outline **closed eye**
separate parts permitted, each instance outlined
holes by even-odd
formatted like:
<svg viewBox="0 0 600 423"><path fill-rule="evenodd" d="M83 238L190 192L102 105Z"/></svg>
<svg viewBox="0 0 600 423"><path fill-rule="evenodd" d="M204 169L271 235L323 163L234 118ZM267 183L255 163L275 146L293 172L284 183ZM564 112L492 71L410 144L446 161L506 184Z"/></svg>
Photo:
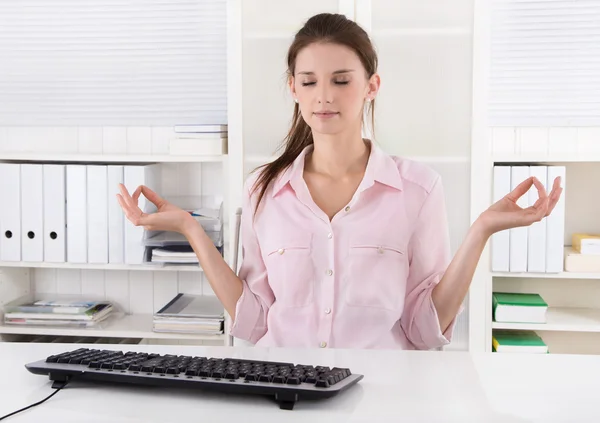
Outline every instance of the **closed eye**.
<svg viewBox="0 0 600 423"><path fill-rule="evenodd" d="M350 82L348 81L335 81L334 83L337 85L346 85ZM312 86L316 84L316 82L306 82L302 83L302 86L306 87L307 86Z"/></svg>

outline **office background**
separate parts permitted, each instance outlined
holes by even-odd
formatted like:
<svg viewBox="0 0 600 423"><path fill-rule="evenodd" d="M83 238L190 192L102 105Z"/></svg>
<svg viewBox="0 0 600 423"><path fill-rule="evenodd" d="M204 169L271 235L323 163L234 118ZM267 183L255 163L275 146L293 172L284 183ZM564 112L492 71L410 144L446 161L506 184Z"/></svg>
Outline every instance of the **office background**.
<svg viewBox="0 0 600 423"><path fill-rule="evenodd" d="M2 161L111 163L160 162L163 196L223 196L225 210L225 256L231 263L235 236L235 209L240 205L243 180L252 169L270 159L287 131L293 105L285 82L285 54L294 34L308 17L319 12L340 12L354 19L369 32L379 54L382 85L377 104L374 139L389 153L416 159L430 165L442 175L448 207L452 252L458 248L473 218L492 201L492 171L495 162L548 161L559 165L568 154L567 175L574 189L567 194L565 246L573 232L600 230L594 219L600 203L588 202L586 209L575 205L577 200L585 200L589 191L576 187L598 172L594 164L577 162L597 160L598 121L576 119L552 121L554 103L535 96L533 108L549 103L546 120L519 112L520 97L488 99L496 92L486 85L487 77L509 69L491 66L504 58L486 41L493 29L519 39L519 11L526 10L525 16L547 16L546 6L551 3L550 16L559 16L561 2L510 2L474 0L439 1L355 0L284 1L276 0L180 1L168 2L64 3L60 6L30 2L0 5L0 55L5 58L0 73L0 155ZM214 295L200 270L150 270L142 264L62 264L1 262L0 303L28 292L92 294L115 300L131 316L99 336L143 339L149 343L230 343L228 336L198 337L159 336L151 331L152 314L178 292ZM595 345L600 328L597 274L577 278L566 291L567 277L492 274L487 248L449 349L491 349L491 291L500 284L515 290L550 290L559 304L592 309L589 320L560 323L548 337L576 336L580 345ZM228 124L228 146L217 154L172 154L173 126L194 124ZM592 116L598 104L583 99L561 116ZM533 42L542 53L554 30L540 26L540 39ZM535 77L521 69L513 70L514 88ZM0 325L0 333L5 341L19 334L20 330ZM39 333L86 336L86 332L45 330ZM539 80L542 93L558 80L549 78ZM541 53L541 67L553 64ZM522 21L531 26L548 19ZM590 75L586 67L576 76ZM586 16L583 5L576 16ZM562 132L550 131L554 126L563 128Z"/></svg>

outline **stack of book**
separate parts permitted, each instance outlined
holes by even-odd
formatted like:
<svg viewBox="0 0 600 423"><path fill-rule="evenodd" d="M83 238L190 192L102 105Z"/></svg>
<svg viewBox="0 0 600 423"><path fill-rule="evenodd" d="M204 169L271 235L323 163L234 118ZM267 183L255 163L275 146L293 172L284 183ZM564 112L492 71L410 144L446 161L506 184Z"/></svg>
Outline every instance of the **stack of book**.
<svg viewBox="0 0 600 423"><path fill-rule="evenodd" d="M114 307L112 303L108 301L80 300L73 300L48 298L29 301L17 301L7 304L4 309L4 323L9 325L46 326L55 326L79 328L93 327L108 318L114 311Z"/></svg>
<svg viewBox="0 0 600 423"><path fill-rule="evenodd" d="M174 128L175 138L170 141L170 155L218 155L227 154L228 149L227 145L228 141L228 130L227 125L176 125Z"/></svg>
<svg viewBox="0 0 600 423"><path fill-rule="evenodd" d="M156 313L154 314L153 329L156 332L181 333L203 335L213 335L222 334L224 330L224 309L217 297L211 296L195 295L179 293L172 300Z"/></svg>
<svg viewBox="0 0 600 423"><path fill-rule="evenodd" d="M600 235L596 234L574 233L572 237L571 247L566 247L565 254L565 271L570 272L600 272Z"/></svg>
<svg viewBox="0 0 600 423"><path fill-rule="evenodd" d="M540 295L536 293L510 293L494 292L492 296L493 304L492 303L493 319L496 322L513 323L546 323L546 317L548 305Z"/></svg>
<svg viewBox="0 0 600 423"><path fill-rule="evenodd" d="M157 233L152 233L144 242L146 249L145 262L157 265L198 265L199 261L188 240L180 233L164 231ZM221 198L205 197L186 199L173 199L172 202L190 213L200 225L222 255L224 243L222 218L223 208L223 202ZM193 202L197 207L188 204Z"/></svg>
<svg viewBox="0 0 600 423"><path fill-rule="evenodd" d="M493 331L492 340L492 348L493 352L504 353L538 353L545 354L549 353L548 347L540 336L536 332L529 330L499 330L497 329Z"/></svg>

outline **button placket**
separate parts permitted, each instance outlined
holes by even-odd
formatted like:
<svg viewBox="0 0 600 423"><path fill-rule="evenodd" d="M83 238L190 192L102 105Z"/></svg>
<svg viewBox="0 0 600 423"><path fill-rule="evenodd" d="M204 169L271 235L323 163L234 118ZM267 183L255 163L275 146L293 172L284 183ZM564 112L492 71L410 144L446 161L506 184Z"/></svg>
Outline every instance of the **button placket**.
<svg viewBox="0 0 600 423"><path fill-rule="evenodd" d="M322 238L326 244L327 257L326 266L324 270L323 282L321 290L322 294L320 327L318 333L319 346L323 348L327 347L331 333L332 315L332 306L334 302L335 282L336 271L334 271L335 257L335 238L333 229L330 222L328 229L325 233L326 238Z"/></svg>

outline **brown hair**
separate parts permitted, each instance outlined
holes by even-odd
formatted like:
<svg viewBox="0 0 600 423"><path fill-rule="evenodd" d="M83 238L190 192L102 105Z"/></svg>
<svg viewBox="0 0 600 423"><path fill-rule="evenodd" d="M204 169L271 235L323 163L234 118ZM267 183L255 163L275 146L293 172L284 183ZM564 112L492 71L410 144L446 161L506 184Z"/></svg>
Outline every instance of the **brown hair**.
<svg viewBox="0 0 600 423"><path fill-rule="evenodd" d="M353 50L358 55L369 79L377 70L378 58L374 47L371 42L367 33L357 24L343 15L339 14L322 13L311 17L297 33L288 51L287 58L287 70L288 78L294 75L297 55L304 48L314 43L332 43L345 46ZM258 168L262 170L253 188L253 192L258 190L259 194L256 208L257 210L271 182L290 166L304 149L314 143L311 129L302 117L298 104L295 103L291 126L287 135L282 144L283 153L275 160ZM371 100L368 112L371 116L371 122L374 127L374 100Z"/></svg>

